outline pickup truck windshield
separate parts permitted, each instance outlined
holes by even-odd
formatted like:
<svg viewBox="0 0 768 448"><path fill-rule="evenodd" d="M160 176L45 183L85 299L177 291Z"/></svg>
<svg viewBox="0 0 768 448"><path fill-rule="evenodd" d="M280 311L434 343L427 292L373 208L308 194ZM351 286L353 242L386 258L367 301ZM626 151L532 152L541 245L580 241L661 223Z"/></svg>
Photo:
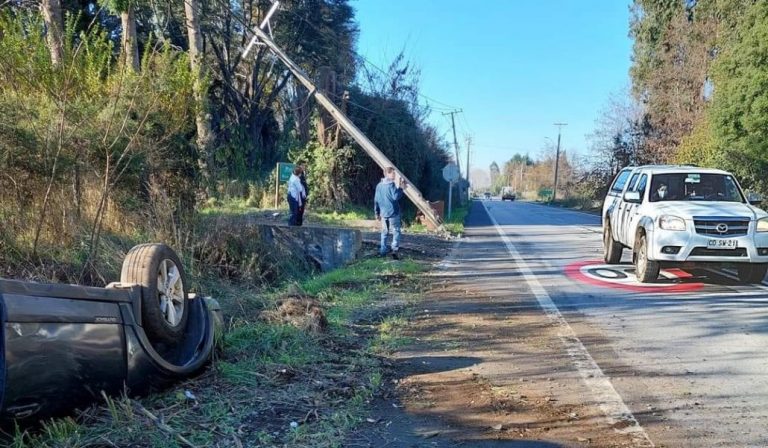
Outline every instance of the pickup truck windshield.
<svg viewBox="0 0 768 448"><path fill-rule="evenodd" d="M731 175L695 173L672 173L654 175L651 183L650 202L673 201L709 201L732 202L745 202L736 182Z"/></svg>

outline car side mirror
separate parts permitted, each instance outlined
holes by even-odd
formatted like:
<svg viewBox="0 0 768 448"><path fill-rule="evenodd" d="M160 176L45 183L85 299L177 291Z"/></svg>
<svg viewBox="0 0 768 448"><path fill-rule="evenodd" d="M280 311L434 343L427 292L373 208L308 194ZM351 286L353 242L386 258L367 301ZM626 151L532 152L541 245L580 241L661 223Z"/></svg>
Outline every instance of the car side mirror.
<svg viewBox="0 0 768 448"><path fill-rule="evenodd" d="M764 202L764 198L760 195L756 193L751 192L747 194L747 200L750 204L755 206L759 206Z"/></svg>
<svg viewBox="0 0 768 448"><path fill-rule="evenodd" d="M638 204L642 202L642 198L640 192L634 191L629 191L624 194L624 201L630 203L638 203Z"/></svg>

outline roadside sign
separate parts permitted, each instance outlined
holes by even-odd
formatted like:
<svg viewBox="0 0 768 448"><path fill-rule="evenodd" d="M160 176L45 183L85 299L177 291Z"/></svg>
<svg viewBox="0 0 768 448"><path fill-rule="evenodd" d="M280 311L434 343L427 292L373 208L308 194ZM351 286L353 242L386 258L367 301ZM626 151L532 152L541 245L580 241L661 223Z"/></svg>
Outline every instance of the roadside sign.
<svg viewBox="0 0 768 448"><path fill-rule="evenodd" d="M287 182L290 178L296 165L291 163L277 162L277 175L275 179L275 194L274 205L277 209L279 201L279 197L280 183Z"/></svg>
<svg viewBox="0 0 768 448"><path fill-rule="evenodd" d="M542 189L540 190L539 191L539 197L547 198L552 196L553 190L551 189Z"/></svg>
<svg viewBox="0 0 768 448"><path fill-rule="evenodd" d="M277 164L278 176L278 182L287 182L290 178L294 169L295 164L289 163L283 163L281 162Z"/></svg>
<svg viewBox="0 0 768 448"><path fill-rule="evenodd" d="M444 179L448 182L456 182L459 178L460 174L458 166L454 163L450 163L443 168L443 175Z"/></svg>

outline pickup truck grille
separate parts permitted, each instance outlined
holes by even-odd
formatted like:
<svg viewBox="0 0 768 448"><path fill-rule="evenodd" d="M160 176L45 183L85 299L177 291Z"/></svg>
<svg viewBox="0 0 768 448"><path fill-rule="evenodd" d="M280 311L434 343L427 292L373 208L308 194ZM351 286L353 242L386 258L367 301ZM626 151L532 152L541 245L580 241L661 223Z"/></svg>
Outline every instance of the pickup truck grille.
<svg viewBox="0 0 768 448"><path fill-rule="evenodd" d="M748 234L750 220L747 218L725 218L721 219L711 218L694 218L695 229L698 234L713 236L743 236Z"/></svg>

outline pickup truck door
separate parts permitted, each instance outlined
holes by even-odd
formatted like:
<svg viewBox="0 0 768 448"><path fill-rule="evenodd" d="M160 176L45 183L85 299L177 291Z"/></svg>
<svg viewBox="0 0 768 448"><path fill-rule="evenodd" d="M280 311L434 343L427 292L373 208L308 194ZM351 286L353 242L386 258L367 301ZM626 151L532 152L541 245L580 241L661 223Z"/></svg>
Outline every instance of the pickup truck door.
<svg viewBox="0 0 768 448"><path fill-rule="evenodd" d="M642 202L639 204L628 204L633 206L626 211L626 220L623 228L625 233L624 240L627 246L631 248L634 247L637 226L642 215L640 211L645 201L645 196L647 188L647 174L643 174L633 191L639 191Z"/></svg>
<svg viewBox="0 0 768 448"><path fill-rule="evenodd" d="M603 214L608 216L611 228L614 233L614 239L618 239L615 231L619 223L618 216L619 216L623 193L627 185L630 176L631 170L630 168L626 168L619 173L611 186L604 205L605 209Z"/></svg>
<svg viewBox="0 0 768 448"><path fill-rule="evenodd" d="M639 174L635 173L631 178L626 189L622 193L619 199L620 203L616 215L616 226L612 228L616 229L615 234L616 239L623 244L627 245L627 233L626 228L629 214L633 211L635 204L624 202L624 192L633 191L638 180Z"/></svg>

